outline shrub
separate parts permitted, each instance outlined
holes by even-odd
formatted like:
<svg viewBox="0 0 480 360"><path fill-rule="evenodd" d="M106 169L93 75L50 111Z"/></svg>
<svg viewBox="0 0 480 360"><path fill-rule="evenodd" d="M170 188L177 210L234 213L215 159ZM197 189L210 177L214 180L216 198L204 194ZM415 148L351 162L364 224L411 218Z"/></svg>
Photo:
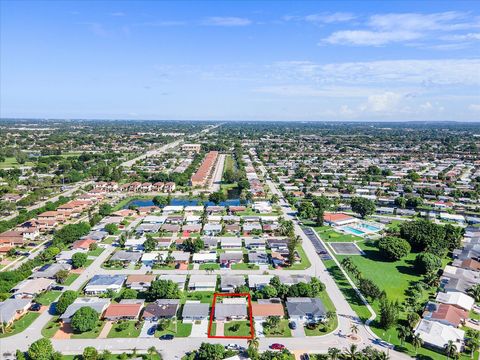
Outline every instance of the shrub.
<svg viewBox="0 0 480 360"><path fill-rule="evenodd" d="M378 243L378 247L384 257L389 260L395 261L400 259L404 257L410 253L411 247L409 243L405 240L397 237L388 236L381 239Z"/></svg>

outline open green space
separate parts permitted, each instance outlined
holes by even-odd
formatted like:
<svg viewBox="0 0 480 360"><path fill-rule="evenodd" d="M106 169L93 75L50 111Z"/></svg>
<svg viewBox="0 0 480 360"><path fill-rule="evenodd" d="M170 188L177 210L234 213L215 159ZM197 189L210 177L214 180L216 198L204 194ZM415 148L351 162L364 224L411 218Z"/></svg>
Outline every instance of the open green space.
<svg viewBox="0 0 480 360"><path fill-rule="evenodd" d="M218 270L220 269L220 265L216 263L206 263L204 264L200 264L199 269L202 270Z"/></svg>
<svg viewBox="0 0 480 360"><path fill-rule="evenodd" d="M190 300L197 300L201 302L202 303L207 303L211 304L213 299L213 292L209 291L197 291L189 292L191 291L187 292L183 292L182 295L182 303L185 303L185 301Z"/></svg>
<svg viewBox="0 0 480 360"><path fill-rule="evenodd" d="M312 265L311 264L302 246L300 245L296 247L296 251L301 259L300 262L296 263L286 269L291 270L303 270L308 268Z"/></svg>
<svg viewBox="0 0 480 360"><path fill-rule="evenodd" d="M80 275L80 274L75 273L71 273L66 279L63 284L64 285L68 286L72 284Z"/></svg>
<svg viewBox="0 0 480 360"><path fill-rule="evenodd" d="M98 247L94 250L88 251L87 254L89 256L99 256L104 250L104 248L100 247Z"/></svg>
<svg viewBox="0 0 480 360"><path fill-rule="evenodd" d="M46 337L47 338L52 338L55 334L60 328L62 323L58 321L59 317L60 316L54 316L43 328L41 331L42 336Z"/></svg>
<svg viewBox="0 0 480 360"><path fill-rule="evenodd" d="M0 162L0 169L11 168L15 168L27 166L32 166L36 165L32 162L28 161L23 164L18 163L15 157L6 157L5 160L6 161Z"/></svg>
<svg viewBox="0 0 480 360"><path fill-rule="evenodd" d="M142 327L142 321L131 320L133 321L122 321L114 323L107 336L107 338L134 338L138 337L141 331ZM122 325L126 323L128 325Z"/></svg>
<svg viewBox="0 0 480 360"><path fill-rule="evenodd" d="M155 332L155 336L157 337L168 334L170 335L174 335L176 337L186 337L190 336L192 328L192 324L190 323L184 323L181 321L171 321L169 325L166 329L162 331L158 330Z"/></svg>
<svg viewBox="0 0 480 360"><path fill-rule="evenodd" d="M52 290L43 293L36 297L35 300L36 302L41 304L42 305L47 306L54 302L60 295L62 291L58 291Z"/></svg>
<svg viewBox="0 0 480 360"><path fill-rule="evenodd" d="M100 333L102 330L106 322L98 320L96 327L93 330L81 333L75 333L71 335L72 340L73 339L90 339L97 338Z"/></svg>
<svg viewBox="0 0 480 360"><path fill-rule="evenodd" d="M225 323L224 328L224 336L250 336L251 334L250 323L249 321L239 320L241 321L230 321Z"/></svg>
<svg viewBox="0 0 480 360"><path fill-rule="evenodd" d="M279 324L279 325L273 328L268 328L264 327L264 333L266 337L290 337L292 336L291 331L289 327L289 321L285 319L282 319Z"/></svg>
<svg viewBox="0 0 480 360"><path fill-rule="evenodd" d="M35 319L39 317L41 313L37 312L27 312L26 314L19 319L14 322L11 326L7 328L5 333L0 333L0 338L12 336L19 333L23 331L33 323Z"/></svg>
<svg viewBox="0 0 480 360"><path fill-rule="evenodd" d="M363 238L356 236L348 234L345 234L335 231L332 227L328 226L324 226L320 227L314 227L315 230L321 238L323 240L327 242L352 242L361 241L364 239Z"/></svg>

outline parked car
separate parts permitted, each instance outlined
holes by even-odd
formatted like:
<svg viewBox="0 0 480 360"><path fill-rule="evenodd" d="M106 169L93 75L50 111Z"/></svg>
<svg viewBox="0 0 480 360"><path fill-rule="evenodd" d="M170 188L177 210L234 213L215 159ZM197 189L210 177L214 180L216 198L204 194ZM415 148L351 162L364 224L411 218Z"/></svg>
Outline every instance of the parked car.
<svg viewBox="0 0 480 360"><path fill-rule="evenodd" d="M239 345L235 344L227 344L225 347L225 349L230 350L240 350L241 347Z"/></svg>
<svg viewBox="0 0 480 360"><path fill-rule="evenodd" d="M285 349L285 345L278 343L273 343L270 347L271 349L276 350L281 350Z"/></svg>
<svg viewBox="0 0 480 360"><path fill-rule="evenodd" d="M303 360L310 360L310 358L309 354L306 353L302 355L301 358Z"/></svg>
<svg viewBox="0 0 480 360"><path fill-rule="evenodd" d="M63 291L64 287L62 286L54 286L50 289L57 291Z"/></svg>
<svg viewBox="0 0 480 360"><path fill-rule="evenodd" d="M174 336L175 335L168 334L167 334L160 336L159 339L162 340L173 340Z"/></svg>
<svg viewBox="0 0 480 360"><path fill-rule="evenodd" d="M290 324L289 325L290 329L294 330L298 327L297 326L296 322L292 321L288 323Z"/></svg>
<svg viewBox="0 0 480 360"><path fill-rule="evenodd" d="M30 308L31 311L38 311L40 310L42 305L38 303L33 303Z"/></svg>
<svg viewBox="0 0 480 360"><path fill-rule="evenodd" d="M147 332L148 335L154 335L157 327L155 324L154 326L150 327Z"/></svg>

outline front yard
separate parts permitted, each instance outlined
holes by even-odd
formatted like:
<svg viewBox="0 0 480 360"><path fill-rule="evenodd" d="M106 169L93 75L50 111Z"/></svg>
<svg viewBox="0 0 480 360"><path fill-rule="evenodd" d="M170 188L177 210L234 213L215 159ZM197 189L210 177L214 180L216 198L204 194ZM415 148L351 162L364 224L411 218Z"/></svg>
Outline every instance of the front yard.
<svg viewBox="0 0 480 360"><path fill-rule="evenodd" d="M224 336L250 336L251 334L250 322L248 321L241 320L239 321L230 321L225 323L224 328Z"/></svg>
<svg viewBox="0 0 480 360"><path fill-rule="evenodd" d="M35 319L39 317L41 313L37 312L28 312L23 316L17 320L8 328L7 329L5 333L0 333L0 338L7 337L17 334L23 331L33 323Z"/></svg>
<svg viewBox="0 0 480 360"><path fill-rule="evenodd" d="M72 339L92 339L97 338L100 333L102 330L106 322L98 320L96 327L93 330L82 333L73 333L71 336Z"/></svg>
<svg viewBox="0 0 480 360"><path fill-rule="evenodd" d="M157 337L168 334L173 335L176 337L186 337L190 336L192 329L192 324L190 323L184 323L180 321L172 321L169 325L165 330L161 331L157 329L155 333L156 338Z"/></svg>
<svg viewBox="0 0 480 360"><path fill-rule="evenodd" d="M60 296L61 292L62 291L58 291L52 290L43 293L36 297L35 300L36 302L41 304L42 305L47 306L51 304Z"/></svg>
<svg viewBox="0 0 480 360"><path fill-rule="evenodd" d="M143 322L134 320L129 321L121 321L114 323L110 331L107 336L107 338L134 338L138 337L141 331Z"/></svg>
<svg viewBox="0 0 480 360"><path fill-rule="evenodd" d="M265 336L268 337L291 337L291 331L289 327L289 320L284 319L280 320L280 321L279 325L273 328L268 328L264 326L263 328Z"/></svg>

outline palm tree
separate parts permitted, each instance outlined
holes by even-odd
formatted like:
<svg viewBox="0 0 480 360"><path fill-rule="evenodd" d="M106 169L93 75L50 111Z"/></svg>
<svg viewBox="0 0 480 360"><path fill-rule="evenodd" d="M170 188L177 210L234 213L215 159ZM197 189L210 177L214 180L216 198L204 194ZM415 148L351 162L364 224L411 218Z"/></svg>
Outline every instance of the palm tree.
<svg viewBox="0 0 480 360"><path fill-rule="evenodd" d="M336 360L340 359L341 351L340 349L336 348L329 348L328 351L328 355L331 360Z"/></svg>
<svg viewBox="0 0 480 360"><path fill-rule="evenodd" d="M341 264L347 271L351 271L354 265L350 257L347 257L342 260Z"/></svg>
<svg viewBox="0 0 480 360"><path fill-rule="evenodd" d="M472 286L467 292L474 297L475 301L480 301L480 284L475 284L477 285Z"/></svg>
<svg viewBox="0 0 480 360"><path fill-rule="evenodd" d="M353 334L357 334L359 330L358 325L354 324L353 324L350 326L350 330Z"/></svg>
<svg viewBox="0 0 480 360"><path fill-rule="evenodd" d="M467 330L467 335L466 344L468 348L471 352L471 358L473 359L475 351L479 348L480 344L480 332L472 329L468 329L470 330Z"/></svg>
<svg viewBox="0 0 480 360"><path fill-rule="evenodd" d="M420 336L421 335L415 334L413 334L412 339L412 345L414 346L415 350L415 355L417 355L417 349L423 345L423 341Z"/></svg>
<svg viewBox="0 0 480 360"><path fill-rule="evenodd" d="M400 325L397 328L398 338L400 339L401 343L402 347L403 345L403 343L407 338L409 334L409 330L407 327Z"/></svg>
<svg viewBox="0 0 480 360"><path fill-rule="evenodd" d="M362 355L361 352L357 351L357 345L353 344L346 350L345 351L342 355L342 359L349 360L358 360L360 359Z"/></svg>
<svg viewBox="0 0 480 360"><path fill-rule="evenodd" d="M253 349L258 350L259 346L259 339L258 337L254 337L254 338L248 340L248 347L255 348Z"/></svg>
<svg viewBox="0 0 480 360"><path fill-rule="evenodd" d="M447 357L447 359L452 358L457 354L457 347L452 340L449 340L447 344L445 345L445 349Z"/></svg>

